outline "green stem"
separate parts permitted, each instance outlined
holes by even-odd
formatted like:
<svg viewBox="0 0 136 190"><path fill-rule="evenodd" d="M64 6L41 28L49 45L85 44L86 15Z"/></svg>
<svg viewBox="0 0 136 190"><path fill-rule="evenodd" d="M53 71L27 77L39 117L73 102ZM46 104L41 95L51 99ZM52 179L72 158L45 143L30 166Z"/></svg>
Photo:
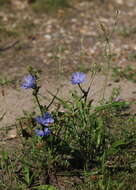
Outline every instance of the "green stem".
<svg viewBox="0 0 136 190"><path fill-rule="evenodd" d="M34 95L34 96L40 110L41 114L42 116L43 114L42 107L38 98L38 94L37 96L38 93L37 92L32 94Z"/></svg>
<svg viewBox="0 0 136 190"><path fill-rule="evenodd" d="M85 94L85 92L79 83L78 85L82 93Z"/></svg>
<svg viewBox="0 0 136 190"><path fill-rule="evenodd" d="M87 91L86 91L82 88L80 84L78 84L78 85L80 89L83 94L83 97L82 95L81 99L84 98L85 102L87 101L87 97L90 89L89 87Z"/></svg>

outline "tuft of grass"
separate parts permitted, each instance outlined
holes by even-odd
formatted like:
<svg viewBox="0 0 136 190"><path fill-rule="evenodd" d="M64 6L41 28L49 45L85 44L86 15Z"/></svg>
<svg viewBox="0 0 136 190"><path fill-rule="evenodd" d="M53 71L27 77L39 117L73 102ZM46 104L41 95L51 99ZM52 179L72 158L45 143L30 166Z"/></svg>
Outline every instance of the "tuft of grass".
<svg viewBox="0 0 136 190"><path fill-rule="evenodd" d="M131 27L128 27L124 25L125 26L121 26L123 27L118 31L120 32L118 32L120 36L126 37L130 37L132 35L136 34L136 27L135 26Z"/></svg>
<svg viewBox="0 0 136 190"><path fill-rule="evenodd" d="M10 4L11 2L11 0L0 0L0 8L2 8L2 7Z"/></svg>
<svg viewBox="0 0 136 190"><path fill-rule="evenodd" d="M0 79L0 86L4 86L9 84L13 81L11 80L6 77L1 76Z"/></svg>
<svg viewBox="0 0 136 190"><path fill-rule="evenodd" d="M0 35L6 38L11 37L15 37L19 36L19 34L16 30L16 29L9 30L7 29L3 26L1 27L0 28Z"/></svg>
<svg viewBox="0 0 136 190"><path fill-rule="evenodd" d="M130 66L126 66L126 67L122 69L121 67L113 67L112 70L112 77L115 78L113 79L117 81L123 78L124 78L133 82L136 82L136 69L135 69Z"/></svg>
<svg viewBox="0 0 136 190"><path fill-rule="evenodd" d="M55 10L55 9L64 7L68 7L68 1L66 0L39 0L35 1L32 5L33 10L36 12L42 13Z"/></svg>
<svg viewBox="0 0 136 190"><path fill-rule="evenodd" d="M127 59L130 61L135 62L136 60L136 53L132 51L128 56Z"/></svg>

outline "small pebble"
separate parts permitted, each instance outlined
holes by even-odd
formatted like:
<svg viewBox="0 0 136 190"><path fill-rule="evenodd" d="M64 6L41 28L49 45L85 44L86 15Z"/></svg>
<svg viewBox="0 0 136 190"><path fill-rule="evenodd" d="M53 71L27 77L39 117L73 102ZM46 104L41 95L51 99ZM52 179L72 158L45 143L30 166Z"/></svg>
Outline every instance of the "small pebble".
<svg viewBox="0 0 136 190"><path fill-rule="evenodd" d="M52 36L51 38L51 35L46 34L45 36L44 34L44 38L49 39L47 40L51 40Z"/></svg>

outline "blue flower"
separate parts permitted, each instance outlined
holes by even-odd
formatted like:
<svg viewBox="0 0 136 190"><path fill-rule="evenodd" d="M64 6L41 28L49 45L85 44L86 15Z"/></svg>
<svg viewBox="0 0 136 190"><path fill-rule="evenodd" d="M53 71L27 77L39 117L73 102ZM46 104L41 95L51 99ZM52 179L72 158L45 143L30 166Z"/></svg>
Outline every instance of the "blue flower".
<svg viewBox="0 0 136 190"><path fill-rule="evenodd" d="M80 72L74 72L71 77L71 83L75 85L75 84L79 84L84 82L86 77L84 73Z"/></svg>
<svg viewBox="0 0 136 190"><path fill-rule="evenodd" d="M43 130L35 129L35 132L37 136L39 136L43 137L44 135L44 131Z"/></svg>
<svg viewBox="0 0 136 190"><path fill-rule="evenodd" d="M36 82L35 78L31 75L28 75L24 77L23 82L21 86L22 88L27 89L31 88L35 88L36 84Z"/></svg>
<svg viewBox="0 0 136 190"><path fill-rule="evenodd" d="M43 116L39 116L34 119L36 122L44 126L48 126L49 124L54 122L54 120L48 112L46 112L46 114L45 112Z"/></svg>
<svg viewBox="0 0 136 190"><path fill-rule="evenodd" d="M44 128L44 135L49 135L51 133L49 129L48 128Z"/></svg>
<svg viewBox="0 0 136 190"><path fill-rule="evenodd" d="M36 135L42 137L50 134L50 130L48 128L44 128L44 130L35 129L35 131Z"/></svg>

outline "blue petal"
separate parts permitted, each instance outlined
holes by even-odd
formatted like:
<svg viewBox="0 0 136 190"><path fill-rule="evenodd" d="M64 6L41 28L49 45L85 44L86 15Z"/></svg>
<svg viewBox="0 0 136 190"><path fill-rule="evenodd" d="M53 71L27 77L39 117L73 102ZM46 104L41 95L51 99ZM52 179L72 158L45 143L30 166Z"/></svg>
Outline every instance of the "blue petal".
<svg viewBox="0 0 136 190"><path fill-rule="evenodd" d="M44 131L43 130L35 129L35 132L37 136L39 136L43 137L44 135Z"/></svg>
<svg viewBox="0 0 136 190"><path fill-rule="evenodd" d="M75 84L79 84L84 82L86 77L84 73L80 72L76 72L72 74L71 79L71 83L75 85Z"/></svg>
<svg viewBox="0 0 136 190"><path fill-rule="evenodd" d="M36 84L35 78L31 75L28 75L24 77L23 82L21 85L22 88L27 89L31 88L35 88Z"/></svg>
<svg viewBox="0 0 136 190"><path fill-rule="evenodd" d="M47 128L45 128L44 131L44 135L49 135L51 133L49 129Z"/></svg>
<svg viewBox="0 0 136 190"><path fill-rule="evenodd" d="M49 126L47 125L54 122L54 118L53 120L51 116L47 111L46 114L45 112L43 116L39 116L34 119L37 123L42 124L40 125Z"/></svg>
<svg viewBox="0 0 136 190"><path fill-rule="evenodd" d="M45 123L50 124L48 123L53 123L54 121L54 120L48 112L47 112L45 113L44 113L43 117L45 121Z"/></svg>

